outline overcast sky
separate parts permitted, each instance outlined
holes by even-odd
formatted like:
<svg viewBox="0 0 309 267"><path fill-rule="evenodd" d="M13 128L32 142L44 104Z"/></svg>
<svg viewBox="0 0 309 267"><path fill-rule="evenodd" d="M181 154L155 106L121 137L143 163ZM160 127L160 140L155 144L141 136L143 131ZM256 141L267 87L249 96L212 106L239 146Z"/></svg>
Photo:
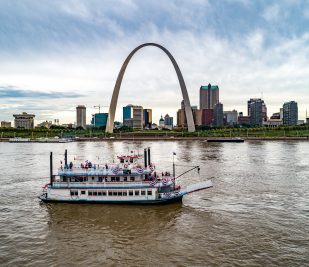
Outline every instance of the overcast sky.
<svg viewBox="0 0 309 267"><path fill-rule="evenodd" d="M253 97L264 97L268 110L268 115L278 111L284 102L294 100L298 102L300 120L304 119L309 100L309 1L285 0L276 1L222 0L197 1L106 0L0 0L0 120L13 120L12 114L24 111L36 114L37 121L59 119L61 124L76 121L75 109L76 105L83 104L87 106L87 119L89 123L95 105L109 106L110 101L116 78L123 62L132 49L144 42L156 42L166 47L176 59L184 77L192 105L199 105L199 86L211 83L220 87L220 99L226 111L234 109L246 112L246 101ZM176 74L170 61L162 51L154 47L146 47L138 52L131 61L125 74L119 97L116 119L122 120L122 106L130 103L153 109L155 123L165 113L175 117L182 98ZM103 107L102 111L107 112L109 107Z"/></svg>

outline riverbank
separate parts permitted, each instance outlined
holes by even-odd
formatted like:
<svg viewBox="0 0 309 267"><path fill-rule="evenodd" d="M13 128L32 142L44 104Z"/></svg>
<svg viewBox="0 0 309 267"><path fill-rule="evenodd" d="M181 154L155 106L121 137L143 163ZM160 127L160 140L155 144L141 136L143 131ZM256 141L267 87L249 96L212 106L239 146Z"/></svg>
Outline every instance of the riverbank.
<svg viewBox="0 0 309 267"><path fill-rule="evenodd" d="M125 136L121 137L114 137L92 138L78 138L69 142L100 142L105 141L109 142L118 141L189 141L193 141L197 140L201 141L214 140L228 140L232 138L228 137L173 137L167 137L161 136L157 137L151 136ZM309 136L304 136L302 137L241 137L246 141L309 141ZM25 140L19 143L64 143L62 142L39 142L36 140L30 140L25 142ZM10 142L8 138L0 138L0 142ZM18 143L17 141L13 143Z"/></svg>
<svg viewBox="0 0 309 267"><path fill-rule="evenodd" d="M282 126L274 128L268 128L264 127L258 128L213 128L202 130L198 130L195 132L189 132L185 129L164 130L141 130L123 131L117 130L113 133L107 133L102 129L53 129L39 128L31 129L9 128L0 128L0 141L6 142L11 138L25 138L33 140L62 140L87 141L116 140L198 140L204 140L216 138L241 138L247 140L309 140L309 125L301 125L299 126Z"/></svg>

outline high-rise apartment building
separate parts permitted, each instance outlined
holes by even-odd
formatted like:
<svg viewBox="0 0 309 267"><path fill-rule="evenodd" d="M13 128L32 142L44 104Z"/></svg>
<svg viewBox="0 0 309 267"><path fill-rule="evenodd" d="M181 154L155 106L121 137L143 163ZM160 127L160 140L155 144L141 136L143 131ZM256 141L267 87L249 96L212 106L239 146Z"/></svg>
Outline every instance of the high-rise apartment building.
<svg viewBox="0 0 309 267"><path fill-rule="evenodd" d="M283 125L297 125L298 119L298 107L297 102L293 101L288 102L284 103L283 108Z"/></svg>
<svg viewBox="0 0 309 267"><path fill-rule="evenodd" d="M201 86L200 89L200 109L214 109L214 107L219 101L219 88L217 85L213 85L209 84L206 86Z"/></svg>
<svg viewBox="0 0 309 267"><path fill-rule="evenodd" d="M218 127L222 127L223 125L223 104L219 102L220 103L217 103L214 107L213 118L214 116L213 126Z"/></svg>
<svg viewBox="0 0 309 267"><path fill-rule="evenodd" d="M34 119L35 115L33 114L29 114L25 112L21 113L23 114L14 114L13 117L15 118L14 121L15 128L21 128L30 129L34 128Z"/></svg>
<svg viewBox="0 0 309 267"><path fill-rule="evenodd" d="M143 117L143 107L141 106L135 106L130 104L125 107L123 107L123 125L130 127L134 129L143 129L144 118Z"/></svg>
<svg viewBox="0 0 309 267"><path fill-rule="evenodd" d="M78 105L76 108L76 127L81 127L85 129L86 127L86 107L83 105Z"/></svg>

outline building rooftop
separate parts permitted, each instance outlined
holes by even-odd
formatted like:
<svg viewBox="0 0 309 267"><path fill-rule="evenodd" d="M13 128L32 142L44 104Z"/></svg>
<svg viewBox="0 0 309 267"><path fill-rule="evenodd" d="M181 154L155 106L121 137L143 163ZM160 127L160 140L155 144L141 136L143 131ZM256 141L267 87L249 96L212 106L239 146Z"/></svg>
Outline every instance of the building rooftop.
<svg viewBox="0 0 309 267"><path fill-rule="evenodd" d="M212 90L219 89L218 85L211 85L211 88ZM200 89L208 89L208 85L204 86L201 86Z"/></svg>

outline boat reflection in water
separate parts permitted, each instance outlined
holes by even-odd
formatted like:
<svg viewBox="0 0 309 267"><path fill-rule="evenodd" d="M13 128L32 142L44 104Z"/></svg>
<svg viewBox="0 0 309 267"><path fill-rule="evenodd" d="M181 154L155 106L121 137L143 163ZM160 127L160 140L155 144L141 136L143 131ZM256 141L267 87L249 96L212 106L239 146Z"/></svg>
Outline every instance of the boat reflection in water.
<svg viewBox="0 0 309 267"><path fill-rule="evenodd" d="M40 205L47 210L47 216L48 226L46 239L48 243L48 248L50 252L48 258L48 262L52 262L57 266L69 266L70 264L82 266L98 266L103 263L107 265L112 264L126 264L138 266L148 262L153 256L159 260L154 254L156 250L164 253L166 242L166 236L174 237L169 231L173 231L178 220L182 220L181 217L185 208L180 201L166 206L158 205L149 206L133 205L113 205L83 204L49 203ZM151 247L155 244L161 244L160 248L156 247Z"/></svg>

